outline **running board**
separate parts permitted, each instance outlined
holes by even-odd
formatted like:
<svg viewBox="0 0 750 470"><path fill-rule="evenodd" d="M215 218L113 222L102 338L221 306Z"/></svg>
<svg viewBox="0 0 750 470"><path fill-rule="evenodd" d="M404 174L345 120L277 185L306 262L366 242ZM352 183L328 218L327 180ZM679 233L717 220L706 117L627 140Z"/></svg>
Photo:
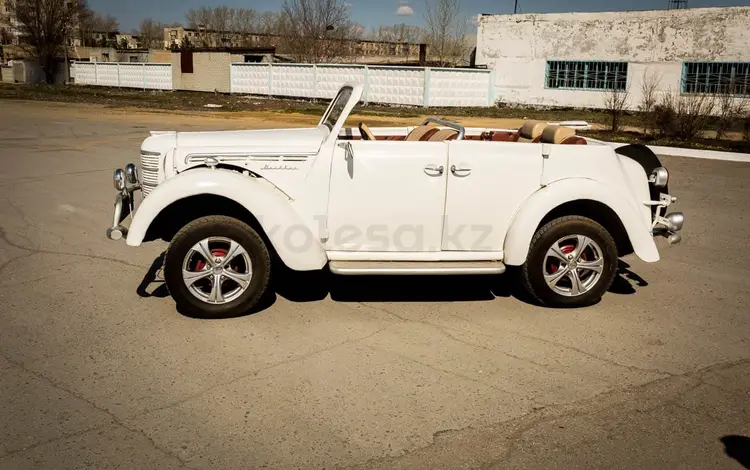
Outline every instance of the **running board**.
<svg viewBox="0 0 750 470"><path fill-rule="evenodd" d="M430 262L420 261L330 261L329 266L332 273L340 275L488 275L505 273L506 266L499 261L482 261L458 262L434 261Z"/></svg>

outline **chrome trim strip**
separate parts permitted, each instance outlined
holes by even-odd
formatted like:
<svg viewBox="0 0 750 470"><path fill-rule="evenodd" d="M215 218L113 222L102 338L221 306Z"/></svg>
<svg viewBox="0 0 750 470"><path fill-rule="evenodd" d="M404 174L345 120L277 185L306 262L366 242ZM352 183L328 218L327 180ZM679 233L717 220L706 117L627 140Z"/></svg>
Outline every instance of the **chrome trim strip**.
<svg viewBox="0 0 750 470"><path fill-rule="evenodd" d="M151 151L141 150L141 155L144 156L153 156L160 157L162 154L159 152L155 152Z"/></svg>
<svg viewBox="0 0 750 470"><path fill-rule="evenodd" d="M436 262L416 263L383 262L371 263L362 263L338 262L332 261L329 265L330 272L340 275L488 275L501 274L506 271L505 265L500 262L463 263L459 262L452 263L456 266L450 266L451 263Z"/></svg>
<svg viewBox="0 0 750 470"><path fill-rule="evenodd" d="M256 161L277 161L281 160L292 161L306 161L308 157L316 156L316 153L275 153L268 152L266 153L253 153L231 154L188 154L183 161L187 164L205 161L206 158L212 157L227 162L233 162L245 160Z"/></svg>

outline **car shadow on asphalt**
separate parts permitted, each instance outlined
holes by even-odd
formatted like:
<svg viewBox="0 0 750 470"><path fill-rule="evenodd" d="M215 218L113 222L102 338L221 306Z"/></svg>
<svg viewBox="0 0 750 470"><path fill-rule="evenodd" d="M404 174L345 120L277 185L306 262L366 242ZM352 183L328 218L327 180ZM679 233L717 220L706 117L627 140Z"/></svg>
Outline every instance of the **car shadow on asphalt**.
<svg viewBox="0 0 750 470"><path fill-rule="evenodd" d="M736 435L723 436L720 440L725 446L725 454L736 461L746 469L750 469L750 438L746 436Z"/></svg>
<svg viewBox="0 0 750 470"><path fill-rule="evenodd" d="M278 296L292 302L300 303L321 301L328 297L337 302L440 302L491 301L497 298L512 298L531 305L540 306L535 300L513 282L515 272L498 276L337 276L325 270L306 272L292 271L276 260L271 280L265 295L246 316L263 311L274 305ZM165 252L155 259L135 291L142 298L166 298L170 295L161 275ZM610 289L610 293L626 295L635 294L638 288L648 286L648 282L629 269L630 265L620 260L618 264L617 275Z"/></svg>

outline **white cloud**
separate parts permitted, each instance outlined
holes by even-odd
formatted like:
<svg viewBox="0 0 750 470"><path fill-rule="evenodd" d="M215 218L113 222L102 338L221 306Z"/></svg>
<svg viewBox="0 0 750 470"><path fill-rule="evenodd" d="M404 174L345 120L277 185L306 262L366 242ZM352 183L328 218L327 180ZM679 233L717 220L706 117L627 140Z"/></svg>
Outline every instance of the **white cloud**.
<svg viewBox="0 0 750 470"><path fill-rule="evenodd" d="M414 11L412 7L411 7L406 3L402 2L399 7L396 13L399 16L412 16L414 15Z"/></svg>
<svg viewBox="0 0 750 470"><path fill-rule="evenodd" d="M351 8L353 6L352 3L345 2L344 5L345 8Z"/></svg>

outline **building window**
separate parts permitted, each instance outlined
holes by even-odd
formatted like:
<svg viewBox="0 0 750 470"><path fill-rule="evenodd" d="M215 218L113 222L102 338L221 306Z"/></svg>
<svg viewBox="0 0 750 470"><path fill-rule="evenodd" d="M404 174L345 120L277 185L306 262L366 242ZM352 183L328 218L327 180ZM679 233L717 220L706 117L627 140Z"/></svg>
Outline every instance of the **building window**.
<svg viewBox="0 0 750 470"><path fill-rule="evenodd" d="M628 62L581 61L547 61L546 88L593 90L607 90L611 89L622 90L626 89L627 82Z"/></svg>
<svg viewBox="0 0 750 470"><path fill-rule="evenodd" d="M710 94L717 93L739 95L750 95L750 62L740 63L723 63L689 62L683 64L682 93L693 93Z"/></svg>

